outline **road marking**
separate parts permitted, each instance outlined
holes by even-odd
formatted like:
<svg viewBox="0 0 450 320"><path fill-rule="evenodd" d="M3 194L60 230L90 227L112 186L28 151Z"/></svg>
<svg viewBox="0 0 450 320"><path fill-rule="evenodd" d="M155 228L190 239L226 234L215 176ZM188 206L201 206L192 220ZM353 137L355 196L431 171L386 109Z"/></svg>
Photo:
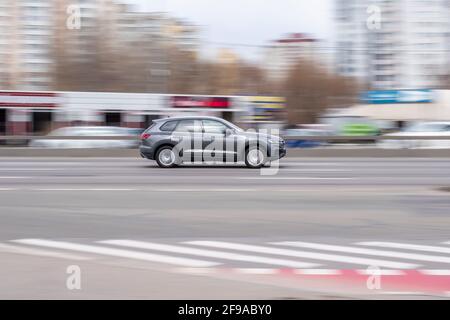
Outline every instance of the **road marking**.
<svg viewBox="0 0 450 320"><path fill-rule="evenodd" d="M233 268L232 271L237 273L244 274L251 274L266 275L270 275L277 274L279 271L279 269L267 268Z"/></svg>
<svg viewBox="0 0 450 320"><path fill-rule="evenodd" d="M353 180L356 178L350 177L269 177L259 176L257 177L235 177L235 179L244 180L262 180L260 179L267 180Z"/></svg>
<svg viewBox="0 0 450 320"><path fill-rule="evenodd" d="M66 170L68 169L64 169L46 168L0 168L0 171L55 171Z"/></svg>
<svg viewBox="0 0 450 320"><path fill-rule="evenodd" d="M447 242L442 242L442 244L450 245L450 241L445 241Z"/></svg>
<svg viewBox="0 0 450 320"><path fill-rule="evenodd" d="M220 269L216 268L173 268L172 271L175 272L183 273L200 275L205 274L210 274L215 273Z"/></svg>
<svg viewBox="0 0 450 320"><path fill-rule="evenodd" d="M326 254L293 250L268 247L251 245L240 244L216 241L189 241L184 243L188 244L235 250L248 251L270 254L280 255L312 259L317 260L324 260L349 263L350 264L356 264L368 266L374 266L384 267L392 269L412 269L418 267L418 265L414 264L391 261L370 259L339 255Z"/></svg>
<svg viewBox="0 0 450 320"><path fill-rule="evenodd" d="M136 191L139 189L123 188L116 188L118 189L110 188L40 188L36 189L32 189L30 190L37 191Z"/></svg>
<svg viewBox="0 0 450 320"><path fill-rule="evenodd" d="M318 264L311 263L297 262L297 261L263 257L257 256L236 254L232 253L217 251L192 248L177 246L130 240L108 240L104 241L99 241L99 243L142 249L161 251L182 254L193 255L229 260L250 262L273 265L278 265L296 268L308 268L318 266Z"/></svg>
<svg viewBox="0 0 450 320"><path fill-rule="evenodd" d="M0 179L29 179L33 177L30 176L0 176Z"/></svg>
<svg viewBox="0 0 450 320"><path fill-rule="evenodd" d="M194 188L189 189L171 188L161 188L163 189L159 189L149 190L150 191L169 192L251 192L258 191L255 189L231 189L233 188L225 189L192 189Z"/></svg>
<svg viewBox="0 0 450 320"><path fill-rule="evenodd" d="M293 271L295 274L310 275L338 275L342 274L341 270L333 269L297 269Z"/></svg>
<svg viewBox="0 0 450 320"><path fill-rule="evenodd" d="M28 245L46 247L58 249L78 251L96 254L126 258L147 261L177 265L192 267L210 267L219 265L220 263L198 260L161 255L118 249L72 243L68 242L55 241L39 239L21 239L17 240L13 240L12 242Z"/></svg>
<svg viewBox="0 0 450 320"><path fill-rule="evenodd" d="M450 270L446 269L442 270L420 270L420 272L426 275L441 276L450 276Z"/></svg>
<svg viewBox="0 0 450 320"><path fill-rule="evenodd" d="M424 251L442 253L450 253L450 248L431 246L426 245L404 244L406 243L384 242L358 242L357 245L370 246L384 247L388 248L405 249L411 250Z"/></svg>
<svg viewBox="0 0 450 320"><path fill-rule="evenodd" d="M0 191L15 191L19 189L13 188L0 188Z"/></svg>
<svg viewBox="0 0 450 320"><path fill-rule="evenodd" d="M282 162L282 166L339 166L344 165L349 163L336 163L338 162L333 163L315 162L302 162L289 161L285 162Z"/></svg>
<svg viewBox="0 0 450 320"><path fill-rule="evenodd" d="M388 295L427 295L427 294L423 292L413 291L384 291L380 292L375 292L378 293Z"/></svg>
<svg viewBox="0 0 450 320"><path fill-rule="evenodd" d="M4 244L0 244L0 250L6 252L18 254L32 255L48 257L65 259L70 260L92 260L93 258L86 257L78 255L59 252L55 252L46 250L30 248L18 246Z"/></svg>
<svg viewBox="0 0 450 320"><path fill-rule="evenodd" d="M297 168L290 169L292 168L281 168L282 171L299 172L339 172L349 172L353 170L347 169L332 169L316 168L318 169L311 168L295 169Z"/></svg>
<svg viewBox="0 0 450 320"><path fill-rule="evenodd" d="M285 242L277 242L272 244L276 245L280 245L293 247L298 248L304 248L321 250L341 252L358 254L380 256L390 257L413 260L424 261L439 262L446 263L450 263L450 257L446 257L409 253L391 251L379 250L360 248L345 246L329 245L312 243L304 242L293 242L287 241Z"/></svg>
<svg viewBox="0 0 450 320"><path fill-rule="evenodd" d="M387 276L394 276L405 275L405 272L401 270L388 270L384 269L376 270L367 270L363 269L365 270L356 270L357 273L361 275L366 275L370 276L374 275Z"/></svg>

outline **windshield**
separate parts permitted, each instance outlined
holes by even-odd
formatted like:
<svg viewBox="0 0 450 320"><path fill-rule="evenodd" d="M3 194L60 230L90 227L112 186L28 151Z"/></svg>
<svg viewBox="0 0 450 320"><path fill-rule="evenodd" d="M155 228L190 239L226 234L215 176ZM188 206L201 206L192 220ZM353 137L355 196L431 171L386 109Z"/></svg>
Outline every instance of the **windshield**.
<svg viewBox="0 0 450 320"><path fill-rule="evenodd" d="M237 126L232 123L225 120L222 121L227 124L230 127L235 130L239 132L241 132L244 130L242 129L241 128Z"/></svg>

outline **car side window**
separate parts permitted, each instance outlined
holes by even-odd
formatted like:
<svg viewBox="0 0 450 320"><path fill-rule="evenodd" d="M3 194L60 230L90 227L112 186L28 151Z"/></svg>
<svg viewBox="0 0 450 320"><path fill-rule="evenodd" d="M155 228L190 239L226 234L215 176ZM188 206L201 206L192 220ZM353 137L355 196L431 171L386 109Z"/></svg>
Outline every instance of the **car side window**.
<svg viewBox="0 0 450 320"><path fill-rule="evenodd" d="M160 130L162 131L166 131L170 132L174 131L177 126L178 122L179 121L169 121L167 122L161 126Z"/></svg>
<svg viewBox="0 0 450 320"><path fill-rule="evenodd" d="M224 134L228 128L227 126L222 123L218 121L210 120L203 120L203 128L205 133L216 134Z"/></svg>
<svg viewBox="0 0 450 320"><path fill-rule="evenodd" d="M180 120L178 124L175 131L178 132L201 133L202 131L201 122L198 120Z"/></svg>

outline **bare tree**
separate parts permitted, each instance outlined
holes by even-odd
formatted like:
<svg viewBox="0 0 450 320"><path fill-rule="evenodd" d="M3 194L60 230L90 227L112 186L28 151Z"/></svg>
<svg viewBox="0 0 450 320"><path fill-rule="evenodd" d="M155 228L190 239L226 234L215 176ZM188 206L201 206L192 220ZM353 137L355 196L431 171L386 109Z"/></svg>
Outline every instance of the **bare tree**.
<svg viewBox="0 0 450 320"><path fill-rule="evenodd" d="M286 98L288 120L290 124L305 123L313 123L321 113L329 107L341 106L353 101L357 93L357 87L355 83L349 79L325 71L311 63L303 61L299 61L290 71L284 85L284 95Z"/></svg>

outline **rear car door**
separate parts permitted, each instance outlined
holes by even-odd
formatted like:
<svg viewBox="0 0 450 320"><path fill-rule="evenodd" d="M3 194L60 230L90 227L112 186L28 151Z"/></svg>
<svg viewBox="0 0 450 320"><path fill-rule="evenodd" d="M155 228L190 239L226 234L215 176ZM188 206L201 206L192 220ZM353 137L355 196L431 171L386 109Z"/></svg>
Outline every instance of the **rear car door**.
<svg viewBox="0 0 450 320"><path fill-rule="evenodd" d="M197 163L202 162L202 156L203 152L202 148L203 144L202 135L202 125L201 120L193 119L185 119L179 121L174 131L173 131L171 139L177 143L178 150L182 159L186 163L193 162Z"/></svg>

